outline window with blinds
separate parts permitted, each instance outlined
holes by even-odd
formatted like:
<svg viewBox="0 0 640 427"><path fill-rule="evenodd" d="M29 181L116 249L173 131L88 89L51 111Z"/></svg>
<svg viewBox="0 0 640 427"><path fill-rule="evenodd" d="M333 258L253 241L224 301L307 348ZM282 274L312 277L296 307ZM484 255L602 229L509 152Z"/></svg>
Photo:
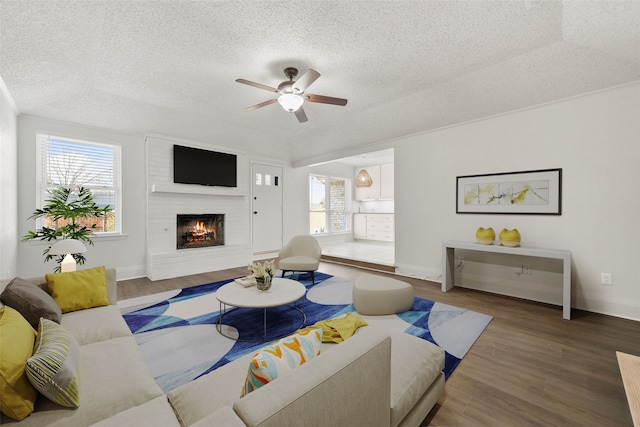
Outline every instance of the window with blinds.
<svg viewBox="0 0 640 427"><path fill-rule="evenodd" d="M60 187L84 187L90 189L98 206L103 207L108 206L114 211L103 219L92 219L88 222L98 225L92 231L97 234L110 233L121 233L121 194L120 177L121 149L120 145L79 140L39 133L37 137L38 185L39 204L38 209L44 206L45 200L50 196L49 189ZM62 225L51 218L43 218L37 227L45 226L55 228Z"/></svg>

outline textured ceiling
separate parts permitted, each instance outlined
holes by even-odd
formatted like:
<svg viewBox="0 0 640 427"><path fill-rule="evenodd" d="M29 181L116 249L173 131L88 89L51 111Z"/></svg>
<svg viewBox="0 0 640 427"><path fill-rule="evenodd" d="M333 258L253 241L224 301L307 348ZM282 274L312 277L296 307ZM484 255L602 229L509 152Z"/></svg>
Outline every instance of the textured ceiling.
<svg viewBox="0 0 640 427"><path fill-rule="evenodd" d="M58 1L0 0L0 74L21 113L128 132L147 132L174 136L288 160L301 164L326 157L329 152L351 153L374 143L640 80L640 1L632 1L346 1ZM323 74L306 92L349 99L347 107L304 103L309 122L302 124L276 104L247 113L244 108L274 97L272 93L234 82L238 77L273 86L284 80L283 68L297 66L302 74L310 67Z"/></svg>

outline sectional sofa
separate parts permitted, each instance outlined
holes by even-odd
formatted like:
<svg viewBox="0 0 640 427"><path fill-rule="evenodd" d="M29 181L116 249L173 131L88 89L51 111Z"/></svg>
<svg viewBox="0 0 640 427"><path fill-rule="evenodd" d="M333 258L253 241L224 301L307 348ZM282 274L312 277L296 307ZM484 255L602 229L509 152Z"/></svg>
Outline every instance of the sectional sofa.
<svg viewBox="0 0 640 427"><path fill-rule="evenodd" d="M60 406L39 394L33 413L19 422L2 414L1 425L38 426L121 426L125 425L182 426L418 426L444 392L444 352L436 346L403 333L391 335L368 326L360 328L353 337L340 344L322 344L320 354L287 374L240 398L252 354L244 356L166 394L162 392L151 376L135 341L116 305L116 270L106 269L108 305L63 313L59 324L73 335L79 344L80 386L80 404L76 409ZM49 291L45 276L26 279L44 290ZM4 290L9 281L0 282L0 291Z"/></svg>

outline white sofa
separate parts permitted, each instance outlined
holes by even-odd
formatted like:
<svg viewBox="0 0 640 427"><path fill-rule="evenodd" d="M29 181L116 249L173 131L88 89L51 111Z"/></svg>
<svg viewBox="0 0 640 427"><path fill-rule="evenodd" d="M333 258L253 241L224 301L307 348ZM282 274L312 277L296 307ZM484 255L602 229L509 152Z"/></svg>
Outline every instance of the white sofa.
<svg viewBox="0 0 640 427"><path fill-rule="evenodd" d="M107 284L110 305L63 314L61 325L71 332L80 344L81 393L80 406L76 409L64 408L40 396L33 413L19 423L2 415L1 425L48 426L120 426L133 425L166 426L368 426L418 426L444 392L444 352L435 345L403 333L389 334L370 327L360 328L354 336L341 344L323 344L320 355L290 373L240 398L252 353L244 356L166 394L161 391L151 376L135 341L116 305L116 283L115 270L107 268ZM28 280L47 290L45 277L36 277ZM0 282L1 292L9 281Z"/></svg>

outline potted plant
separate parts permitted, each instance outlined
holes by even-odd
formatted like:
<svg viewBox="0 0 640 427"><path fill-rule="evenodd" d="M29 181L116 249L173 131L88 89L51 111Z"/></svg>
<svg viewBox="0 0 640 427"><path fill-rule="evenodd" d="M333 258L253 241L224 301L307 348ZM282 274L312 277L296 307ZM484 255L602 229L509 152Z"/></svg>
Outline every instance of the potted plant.
<svg viewBox="0 0 640 427"><path fill-rule="evenodd" d="M262 291L267 290L271 287L272 279L274 275L275 271L275 261L264 261L264 264L257 263L253 263L248 266L249 271L253 274L256 280L256 285L258 289Z"/></svg>
<svg viewBox="0 0 640 427"><path fill-rule="evenodd" d="M63 239L74 239L93 246L91 238L92 232L98 227L98 223L106 220L107 216L113 212L109 205L101 208L96 204L93 194L90 189L83 187L58 187L49 190L51 197L46 200L43 209L37 209L29 219L45 218L45 225L36 231L30 231L22 237L23 242L36 239L49 241ZM45 262L55 258L58 265L54 271L59 272L61 263L64 257L49 254L51 245L44 250ZM78 264L83 265L86 259L83 254L71 254Z"/></svg>

